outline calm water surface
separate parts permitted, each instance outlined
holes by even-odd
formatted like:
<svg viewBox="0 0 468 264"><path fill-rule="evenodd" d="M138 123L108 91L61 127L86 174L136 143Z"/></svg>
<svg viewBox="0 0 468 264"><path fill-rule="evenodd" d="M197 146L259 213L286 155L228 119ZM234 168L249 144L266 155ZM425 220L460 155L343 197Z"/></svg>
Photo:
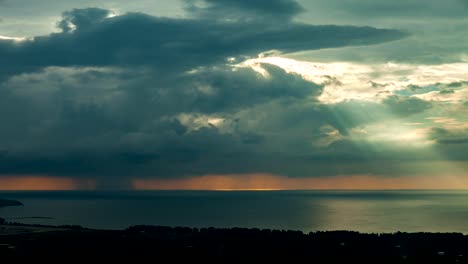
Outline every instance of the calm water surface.
<svg viewBox="0 0 468 264"><path fill-rule="evenodd" d="M462 191L283 191L261 192L219 192L191 191L157 191L155 192L0 192L0 197L22 201L25 206L0 208L0 217L8 218L12 221L57 225L76 224L91 228L114 229L122 229L132 225L141 224L196 227L249 227L302 230L307 232L321 230L354 230L364 232L426 231L431 232L462 232L468 234L468 192Z"/></svg>

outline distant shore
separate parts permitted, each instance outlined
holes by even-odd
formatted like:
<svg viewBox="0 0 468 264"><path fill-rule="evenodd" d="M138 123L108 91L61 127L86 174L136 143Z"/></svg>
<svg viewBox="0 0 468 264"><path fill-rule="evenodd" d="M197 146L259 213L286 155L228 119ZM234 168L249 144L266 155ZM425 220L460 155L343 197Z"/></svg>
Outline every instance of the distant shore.
<svg viewBox="0 0 468 264"><path fill-rule="evenodd" d="M0 207L15 206L23 206L23 203L22 203L18 201L13 200L3 199L0 198Z"/></svg>

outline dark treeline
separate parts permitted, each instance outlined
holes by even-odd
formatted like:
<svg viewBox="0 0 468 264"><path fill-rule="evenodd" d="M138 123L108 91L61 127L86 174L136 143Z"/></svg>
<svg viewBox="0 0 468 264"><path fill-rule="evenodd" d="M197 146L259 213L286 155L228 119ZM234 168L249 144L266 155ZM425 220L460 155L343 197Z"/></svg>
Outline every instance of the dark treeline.
<svg viewBox="0 0 468 264"><path fill-rule="evenodd" d="M32 224L27 224L19 222L11 221L7 221L7 219L1 218L0 219L0 225L4 225L20 227L22 226L27 227L38 227L55 228L59 228L71 230L89 230L79 225L52 225ZM45 218L43 217L32 217L33 219L36 218Z"/></svg>
<svg viewBox="0 0 468 264"><path fill-rule="evenodd" d="M50 259L59 258L88 259L92 257L103 257L109 259L124 259L143 260L148 258L156 260L184 261L198 263L234 263L283 261L288 263L306 260L312 263L467 263L468 249L468 236L458 233L415 233L365 234L349 231L310 232L306 234L300 231L235 228L226 229L218 228L200 228L149 226L140 225L122 230L99 230L81 229L75 226L72 230L55 232L0 236L0 256L7 258L19 258Z"/></svg>

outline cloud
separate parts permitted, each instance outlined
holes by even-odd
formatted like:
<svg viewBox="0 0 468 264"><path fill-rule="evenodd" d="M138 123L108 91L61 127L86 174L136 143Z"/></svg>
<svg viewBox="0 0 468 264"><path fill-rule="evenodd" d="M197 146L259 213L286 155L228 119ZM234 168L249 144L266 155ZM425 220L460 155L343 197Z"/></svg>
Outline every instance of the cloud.
<svg viewBox="0 0 468 264"><path fill-rule="evenodd" d="M232 20L289 20L300 13L304 11L303 7L293 0L275 0L271 1L267 0L218 0L206 0L202 1L192 0L186 0L187 6L187 10L199 17L214 16L218 19L227 20L227 21Z"/></svg>
<svg viewBox="0 0 468 264"><path fill-rule="evenodd" d="M57 24L64 32L38 37L18 44L12 41L0 40L1 71L0 76L7 77L18 73L34 71L49 66L110 66L133 67L150 66L161 71L178 72L225 61L228 57L254 56L267 50L278 50L282 52L289 52L354 45L369 45L399 39L405 36L403 32L387 29L379 29L368 27L336 26L315 26L290 22L238 21L230 23L207 19L178 19L154 17L140 13L128 13L120 16L108 17L109 11L95 8L77 9L64 13L64 19Z"/></svg>
<svg viewBox="0 0 468 264"><path fill-rule="evenodd" d="M0 133L1 164L0 171L4 174L33 174L78 176L126 179L133 176L175 177L216 173L246 173L254 171L265 171L279 174L301 176L334 175L357 161L363 162L367 154L357 155L353 147L337 148L336 142L342 141L350 128L370 122L369 118L346 115L351 107L340 112L338 106L324 107L315 99L321 92L321 87L273 66L264 66L270 77L263 77L252 69L212 68L201 70L197 74L189 73L177 82L149 75L145 72L122 71L111 69L93 69L49 68L40 73L26 74L14 77L1 86L0 109L0 120L7 125ZM343 161L343 167L327 167L336 160ZM366 166L351 169L355 172L370 170ZM380 106L374 103L375 113Z"/></svg>
<svg viewBox="0 0 468 264"><path fill-rule="evenodd" d="M0 171L5 174L32 173L55 175L116 175L137 173L143 175L163 176L191 174L205 171L225 171L234 167L237 162L232 155L239 153L246 157L263 142L264 137L253 129L239 129L249 120L235 114L241 110L273 102L293 103L320 94L320 86L305 81L298 76L287 74L282 70L271 66L266 68L270 74L270 78L264 78L251 69L214 68L179 76L178 81L161 79L143 72L121 72L117 70L49 68L39 73L18 75L0 86L1 95L0 100L0 120L8 125L0 132L0 148L3 152ZM232 163L226 170L209 165L214 159L227 159ZM197 170L198 162L207 163Z"/></svg>
<svg viewBox="0 0 468 264"><path fill-rule="evenodd" d="M466 72L468 68L468 63L449 63L437 65L393 63L371 63L335 62L328 63L308 61L300 61L292 59L270 56L272 57L258 58L248 60L241 65L255 68L260 72L258 65L263 64L275 65L290 73L298 74L305 79L323 86L323 93L318 97L319 101L325 104L334 104L346 101L358 101L381 102L385 99L390 105L396 101L408 100L421 106L422 101L460 101L467 97ZM393 97L393 102L387 97L397 95L397 97ZM418 98L422 100L408 99L408 97ZM411 103L406 106L411 107Z"/></svg>
<svg viewBox="0 0 468 264"><path fill-rule="evenodd" d="M195 5L191 17L186 19L164 18L134 12L112 17L107 9L77 9L65 12L59 26L63 31L21 42L0 40L0 74L4 77L0 83L0 146L0 175L43 175L96 178L98 186L128 186L132 177L180 178L190 176L217 174L268 173L293 177L310 177L357 174L393 175L439 173L431 165L418 170L412 162L429 164L434 161L447 161L431 151L433 145L457 145L442 143L465 137L435 137L429 128L435 125L435 119L424 119L443 107L440 101L431 101L420 96L449 89L455 92L440 95L463 97L465 64L434 66L429 65L389 64L366 65L347 63L307 63L267 56L272 54L355 45L366 45L399 39L406 35L394 30L346 26L314 26L295 22L294 18L302 9L293 1L268 1L205 1L203 5ZM208 12L219 12L220 16L199 16ZM222 19L223 12L231 13L230 19ZM448 156L458 160L464 157L461 151L458 157ZM261 54L267 58L251 59ZM460 124L445 123L453 127Z"/></svg>
<svg viewBox="0 0 468 264"><path fill-rule="evenodd" d="M464 17L466 14L466 8L463 6L467 3L466 0L449 0L442 2L435 0L430 0L426 1L422 0L414 0L396 1L391 4L383 1L361 0L350 1L324 0L320 0L313 3L308 3L304 1L305 7L320 6L322 11L329 11L343 15L341 16L362 18L363 14L367 19L377 18L398 17L405 20L406 22L415 20L415 18L429 18L433 19L438 18L445 18Z"/></svg>
<svg viewBox="0 0 468 264"><path fill-rule="evenodd" d="M446 157L452 160L464 161L465 163L468 159L466 153L466 149L468 142L468 126L465 122L463 125L457 127L449 126L446 128L439 126L433 128L431 132L431 138L437 143L435 147L437 151Z"/></svg>
<svg viewBox="0 0 468 264"><path fill-rule="evenodd" d="M441 139L437 141L441 144L468 144L468 138L456 138L454 139Z"/></svg>
<svg viewBox="0 0 468 264"><path fill-rule="evenodd" d="M63 32L67 33L73 30L78 28L81 30L85 30L93 25L93 24L100 23L111 14L111 11L97 8L89 8L87 9L75 9L72 11L68 11L63 13L63 18L57 25Z"/></svg>
<svg viewBox="0 0 468 264"><path fill-rule="evenodd" d="M382 102L390 108L390 112L399 116L406 116L422 112L432 107L432 103L417 98L405 97L395 95L387 97L387 98Z"/></svg>
<svg viewBox="0 0 468 264"><path fill-rule="evenodd" d="M413 148L412 142L424 142L424 131L403 129L394 125L405 119L431 110L430 104L419 99L398 95L390 96L382 102L346 101L335 104L323 104L318 99L324 88L276 66L262 64L265 76L251 68L223 65L202 68L174 76L168 76L146 69L49 67L39 72L17 75L0 85L0 121L5 125L0 132L0 173L7 175L47 175L97 178L99 188L129 186L131 177L177 178L200 175L263 172L294 177L311 177L356 174L393 175L432 173L441 172L428 168L418 172L410 162L432 162L440 159L426 148ZM460 159L464 153L457 156L452 158Z"/></svg>
<svg viewBox="0 0 468 264"><path fill-rule="evenodd" d="M468 125L466 125L464 129L453 129L451 130L444 128L439 127L433 128L432 133L432 138L436 140L440 144L448 144L446 145L455 144L467 144L468 142Z"/></svg>

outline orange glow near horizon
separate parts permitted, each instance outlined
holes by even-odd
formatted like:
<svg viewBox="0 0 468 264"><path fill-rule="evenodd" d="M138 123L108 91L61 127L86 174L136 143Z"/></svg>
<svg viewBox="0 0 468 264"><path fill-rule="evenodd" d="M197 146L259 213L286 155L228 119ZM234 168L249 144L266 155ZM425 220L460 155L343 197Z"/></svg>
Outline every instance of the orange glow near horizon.
<svg viewBox="0 0 468 264"><path fill-rule="evenodd" d="M175 179L132 179L130 189L137 190L213 190L224 191L247 190L257 191L280 190L393 190L416 189L468 189L468 177L458 176L399 177L390 177L361 175L308 178L293 178L260 173L258 174L246 174L208 175L195 177ZM0 191L30 191L77 190L97 190L96 179L80 179L68 177L28 176L2 176L0 180Z"/></svg>
<svg viewBox="0 0 468 264"><path fill-rule="evenodd" d="M223 190L227 191L232 190L337 190L392 190L415 189L468 189L468 177L448 176L414 177L387 177L362 175L313 178L291 178L267 174L245 174L241 175L207 175L203 176L179 179L133 179L133 186L134 190Z"/></svg>
<svg viewBox="0 0 468 264"><path fill-rule="evenodd" d="M95 180L89 179L79 179L63 177L35 176L5 176L0 178L0 190L5 191L40 191L69 190L93 190L96 188L96 184Z"/></svg>

